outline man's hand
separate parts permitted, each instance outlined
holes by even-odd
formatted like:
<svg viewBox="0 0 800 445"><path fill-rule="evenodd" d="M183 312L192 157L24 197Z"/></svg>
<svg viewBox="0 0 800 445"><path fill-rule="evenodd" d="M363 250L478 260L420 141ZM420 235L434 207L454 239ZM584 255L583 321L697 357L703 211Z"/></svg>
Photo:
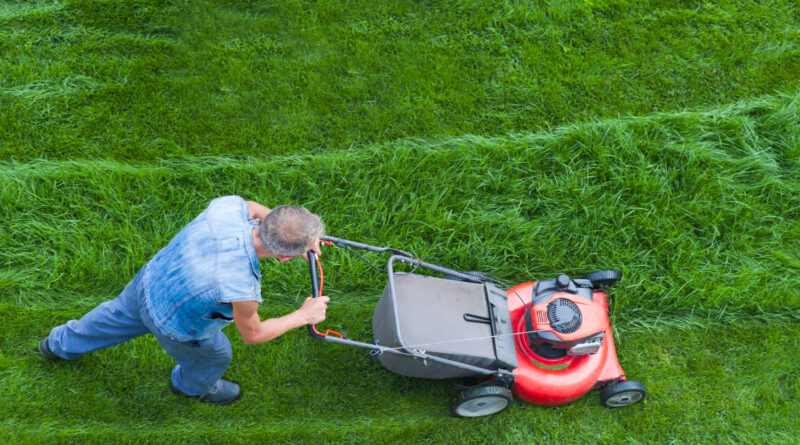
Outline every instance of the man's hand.
<svg viewBox="0 0 800 445"><path fill-rule="evenodd" d="M325 320L327 305L329 298L328 296L321 296L317 298L308 297L298 311L303 315L306 321L306 324L316 324Z"/></svg>

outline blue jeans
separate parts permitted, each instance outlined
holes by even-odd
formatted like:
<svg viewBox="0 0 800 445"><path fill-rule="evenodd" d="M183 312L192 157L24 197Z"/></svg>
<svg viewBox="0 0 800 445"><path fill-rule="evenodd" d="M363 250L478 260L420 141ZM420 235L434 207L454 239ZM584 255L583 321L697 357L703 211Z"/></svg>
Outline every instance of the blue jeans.
<svg viewBox="0 0 800 445"><path fill-rule="evenodd" d="M49 346L53 353L65 359L74 359L86 353L109 347L151 332L163 348L178 363L172 371L171 378L174 387L190 396L202 395L210 391L227 369L231 361L232 353L230 341L222 332L218 332L210 337L202 340L179 342L164 335L155 327L151 316L146 308L142 280L145 268L143 267L136 276L125 288L116 299L104 302L78 320L72 320L51 330L49 337Z"/></svg>

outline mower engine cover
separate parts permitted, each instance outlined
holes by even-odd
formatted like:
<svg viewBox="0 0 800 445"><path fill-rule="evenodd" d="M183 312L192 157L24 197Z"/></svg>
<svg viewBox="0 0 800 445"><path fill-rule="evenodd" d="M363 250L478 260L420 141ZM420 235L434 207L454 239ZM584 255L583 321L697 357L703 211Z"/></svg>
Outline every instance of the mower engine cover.
<svg viewBox="0 0 800 445"><path fill-rule="evenodd" d="M592 296L591 282L587 280L570 280L567 275L559 275L556 280L537 282L533 289L532 303L525 313L529 345L536 353L545 358L556 359L569 355L583 355L596 353L602 345L605 326L605 309L593 301Z"/></svg>

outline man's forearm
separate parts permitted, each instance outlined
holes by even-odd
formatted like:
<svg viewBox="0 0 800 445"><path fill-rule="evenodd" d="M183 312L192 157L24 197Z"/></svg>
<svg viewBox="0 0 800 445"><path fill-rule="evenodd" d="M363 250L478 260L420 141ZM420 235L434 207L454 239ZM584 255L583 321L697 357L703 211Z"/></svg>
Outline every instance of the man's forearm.
<svg viewBox="0 0 800 445"><path fill-rule="evenodd" d="M308 297L299 309L284 316L261 321L257 312L259 303L255 301L245 301L233 302L233 313L234 321L245 343L254 344L265 342L275 338L295 328L308 324L314 324L324 321L329 297L321 296L317 298Z"/></svg>
<svg viewBox="0 0 800 445"><path fill-rule="evenodd" d="M291 330L308 324L306 320L297 310L281 317L264 320L259 323L259 329L246 337L243 335L244 342L248 344L256 344L266 342L278 337Z"/></svg>

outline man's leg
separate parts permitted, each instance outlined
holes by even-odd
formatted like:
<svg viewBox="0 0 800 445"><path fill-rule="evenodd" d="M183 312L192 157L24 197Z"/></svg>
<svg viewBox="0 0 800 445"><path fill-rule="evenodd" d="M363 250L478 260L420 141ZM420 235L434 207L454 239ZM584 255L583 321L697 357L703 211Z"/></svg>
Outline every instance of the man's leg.
<svg viewBox="0 0 800 445"><path fill-rule="evenodd" d="M203 340L166 345L161 343L165 349L178 363L173 369L171 376L172 384L179 391L190 396L204 395L213 389L230 364L232 355L231 344L227 337L223 333L219 332L213 336Z"/></svg>
<svg viewBox="0 0 800 445"><path fill-rule="evenodd" d="M118 344L149 332L140 317L136 294L139 282L144 272L140 272L125 288L116 299L101 304L78 320L72 320L51 330L46 342L47 349L60 358L73 359L86 353Z"/></svg>
<svg viewBox="0 0 800 445"><path fill-rule="evenodd" d="M234 389L230 383L220 379L231 363L232 353L230 341L221 331L206 339L182 342L174 340L163 334L155 327L151 316L146 310L142 310L141 316L144 323L150 330L167 353L178 363L172 371L171 380L173 388L188 396L201 396L216 390L220 390L229 392L234 391L238 395L238 385ZM217 387L222 384L222 388Z"/></svg>

